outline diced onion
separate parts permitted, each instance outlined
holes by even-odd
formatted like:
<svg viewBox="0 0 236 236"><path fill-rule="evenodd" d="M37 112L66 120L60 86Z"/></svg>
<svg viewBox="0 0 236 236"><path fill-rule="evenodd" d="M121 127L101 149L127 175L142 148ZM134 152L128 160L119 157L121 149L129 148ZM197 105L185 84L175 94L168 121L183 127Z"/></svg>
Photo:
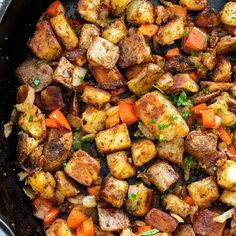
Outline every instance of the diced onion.
<svg viewBox="0 0 236 236"><path fill-rule="evenodd" d="M55 196L56 201L60 204L62 204L64 202L65 198L63 194L59 191L57 190L55 193L54 198Z"/></svg>
<svg viewBox="0 0 236 236"><path fill-rule="evenodd" d="M4 134L5 138L8 138L12 132L13 127L13 123L11 121L5 124L4 125Z"/></svg>
<svg viewBox="0 0 236 236"><path fill-rule="evenodd" d="M81 67L75 67L74 71L73 72L72 81L72 85L76 87L80 85L82 83L85 76L87 72L88 71Z"/></svg>
<svg viewBox="0 0 236 236"><path fill-rule="evenodd" d="M235 212L235 208L233 208L225 212L219 216L216 217L212 220L219 223L224 223L227 219L232 218Z"/></svg>
<svg viewBox="0 0 236 236"><path fill-rule="evenodd" d="M36 193L34 191L31 187L27 185L27 187L26 185L23 189L24 192L27 196L28 197L32 200L33 199L36 197Z"/></svg>
<svg viewBox="0 0 236 236"><path fill-rule="evenodd" d="M184 223L184 222L183 218L176 214L172 213L169 214L174 218L180 223Z"/></svg>
<svg viewBox="0 0 236 236"><path fill-rule="evenodd" d="M84 207L87 208L91 208L96 207L97 203L96 201L96 197L94 196L87 196L83 198L82 202Z"/></svg>

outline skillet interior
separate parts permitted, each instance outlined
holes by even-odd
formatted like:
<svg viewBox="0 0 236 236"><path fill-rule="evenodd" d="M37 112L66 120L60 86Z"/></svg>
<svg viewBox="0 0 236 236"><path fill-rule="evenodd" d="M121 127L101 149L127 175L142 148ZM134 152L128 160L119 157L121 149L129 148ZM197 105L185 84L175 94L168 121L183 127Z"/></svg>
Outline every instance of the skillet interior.
<svg viewBox="0 0 236 236"><path fill-rule="evenodd" d="M52 1L42 0L13 0L10 5L0 25L0 30L1 34L0 39L0 118L1 125L0 134L0 194L1 198L0 209L0 215L11 227L17 235L31 236L34 235L43 235L42 227L38 220L32 216L32 210L30 207L29 202L24 195L22 191L22 188L17 180L14 162L15 158L15 151L17 135L16 133L14 134L6 141L3 135L3 124L7 122L9 119L12 107L15 102L15 90L18 83L15 78L14 73L16 67L26 56L28 52L26 45L29 36L33 34L36 22L43 11L49 4ZM72 6L77 3L77 0L64 0L63 3L70 15L74 15L73 11L68 9L76 9ZM209 0L211 6L218 10L222 7L225 1L219 0ZM158 0L152 0L153 4L158 4ZM107 170L103 168L102 174L106 174ZM87 147L92 151L91 147Z"/></svg>

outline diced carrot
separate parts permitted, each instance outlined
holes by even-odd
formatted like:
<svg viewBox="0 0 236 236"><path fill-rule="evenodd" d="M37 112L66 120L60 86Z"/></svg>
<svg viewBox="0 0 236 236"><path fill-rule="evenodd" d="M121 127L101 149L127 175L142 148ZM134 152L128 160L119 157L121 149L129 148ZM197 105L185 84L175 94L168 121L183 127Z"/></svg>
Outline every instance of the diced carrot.
<svg viewBox="0 0 236 236"><path fill-rule="evenodd" d="M183 199L185 203L186 203L191 206L195 205L193 199L189 196L185 196Z"/></svg>
<svg viewBox="0 0 236 236"><path fill-rule="evenodd" d="M228 149L231 155L235 158L236 158L236 147L235 149L234 144L233 146L232 144L228 146Z"/></svg>
<svg viewBox="0 0 236 236"><path fill-rule="evenodd" d="M70 228L76 228L80 226L83 222L83 221L87 219L87 217L76 207L74 207L71 211L67 219L67 223Z"/></svg>
<svg viewBox="0 0 236 236"><path fill-rule="evenodd" d="M112 96L117 96L125 92L126 91L126 87L124 86L122 86L116 90L111 90L110 92Z"/></svg>
<svg viewBox="0 0 236 236"><path fill-rule="evenodd" d="M197 105L193 107L192 107L191 111L193 112L191 113L197 114L201 114L202 112L203 111L208 109L207 105L204 103L202 103Z"/></svg>
<svg viewBox="0 0 236 236"><path fill-rule="evenodd" d="M120 114L121 121L126 124L131 124L137 121L138 121L138 117L136 115L133 103L124 101L120 101L118 105Z"/></svg>
<svg viewBox="0 0 236 236"><path fill-rule="evenodd" d="M52 128L60 128L61 126L55 119L47 118L46 117L45 122L47 127Z"/></svg>
<svg viewBox="0 0 236 236"><path fill-rule="evenodd" d="M50 209L54 206L52 206L53 204L51 200L40 197L37 197L37 199L36 197L32 203L33 208L37 209L40 205L43 205Z"/></svg>
<svg viewBox="0 0 236 236"><path fill-rule="evenodd" d="M99 192L101 187L101 185L92 185L88 187L87 186L87 191L89 195L98 197L99 196Z"/></svg>
<svg viewBox="0 0 236 236"><path fill-rule="evenodd" d="M215 114L213 109L210 109L202 111L202 116L203 126L206 128L212 128L216 125L215 120Z"/></svg>
<svg viewBox="0 0 236 236"><path fill-rule="evenodd" d="M52 223L56 218L59 212L60 211L56 208L52 208L49 212L44 218L44 220L43 220L45 225L48 225Z"/></svg>
<svg viewBox="0 0 236 236"><path fill-rule="evenodd" d="M84 221L83 222L82 226L83 236L94 236L94 226L91 216L90 218Z"/></svg>
<svg viewBox="0 0 236 236"><path fill-rule="evenodd" d="M198 79L198 75L197 72L193 72L189 74L190 78L195 81Z"/></svg>
<svg viewBox="0 0 236 236"><path fill-rule="evenodd" d="M179 48L172 48L174 49L169 49L166 54L165 57L168 59L172 58L172 57L180 55L180 53Z"/></svg>
<svg viewBox="0 0 236 236"><path fill-rule="evenodd" d="M153 24L144 24L140 26L138 30L141 34L151 37L155 35L157 32L159 28L157 25Z"/></svg>
<svg viewBox="0 0 236 236"><path fill-rule="evenodd" d="M152 227L148 225L143 225L145 226L139 226L138 229L138 233L140 234L148 231L152 229Z"/></svg>
<svg viewBox="0 0 236 236"><path fill-rule="evenodd" d="M183 19L184 20L186 20L187 16L187 8L182 6L176 5L174 5L170 7L169 6L168 11L169 9L172 14L173 15L177 16Z"/></svg>
<svg viewBox="0 0 236 236"><path fill-rule="evenodd" d="M199 51L205 49L207 46L207 35L203 31L196 27L193 27L192 29L186 37L185 37L183 45L183 49L186 51Z"/></svg>
<svg viewBox="0 0 236 236"><path fill-rule="evenodd" d="M120 120L119 113L117 113L113 115L107 117L106 122L106 127L107 129L115 126L119 124L120 122Z"/></svg>
<svg viewBox="0 0 236 236"><path fill-rule="evenodd" d="M76 231L76 236L84 236L84 234L82 226L81 226L77 228Z"/></svg>
<svg viewBox="0 0 236 236"><path fill-rule="evenodd" d="M47 14L52 17L57 15L59 13L58 9L61 5L60 1L54 1L47 9Z"/></svg>
<svg viewBox="0 0 236 236"><path fill-rule="evenodd" d="M49 118L54 119L62 126L71 131L71 129L70 125L67 120L63 113L59 110L61 109L58 109L54 110L54 111L50 113Z"/></svg>
<svg viewBox="0 0 236 236"><path fill-rule="evenodd" d="M228 145L229 145L233 142L232 141L230 136L224 128L225 127L221 126L218 128L218 134L222 141Z"/></svg>

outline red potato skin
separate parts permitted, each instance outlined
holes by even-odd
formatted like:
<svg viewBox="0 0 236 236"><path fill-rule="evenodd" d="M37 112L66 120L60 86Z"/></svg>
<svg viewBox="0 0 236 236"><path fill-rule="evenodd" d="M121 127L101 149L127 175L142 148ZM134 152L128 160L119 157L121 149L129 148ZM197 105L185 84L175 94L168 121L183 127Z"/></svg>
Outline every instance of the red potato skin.
<svg viewBox="0 0 236 236"><path fill-rule="evenodd" d="M172 217L168 214L158 209L154 208L149 211L145 218L146 223L154 228L156 228L164 232L170 233L175 231L178 225L178 222Z"/></svg>

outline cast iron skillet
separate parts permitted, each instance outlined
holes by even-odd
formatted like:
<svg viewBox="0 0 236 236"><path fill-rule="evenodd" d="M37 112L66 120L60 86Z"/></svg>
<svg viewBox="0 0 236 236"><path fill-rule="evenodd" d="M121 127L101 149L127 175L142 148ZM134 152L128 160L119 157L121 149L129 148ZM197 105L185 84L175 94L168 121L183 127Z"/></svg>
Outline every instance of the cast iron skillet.
<svg viewBox="0 0 236 236"><path fill-rule="evenodd" d="M17 134L11 135L9 139L5 140L3 133L3 124L7 122L9 119L13 104L15 104L15 90L18 84L18 82L14 76L14 72L17 66L26 56L28 52L26 45L28 39L34 32L35 25L41 14L46 8L50 4L51 0L5 0L2 9L0 9L0 95L0 120L1 124L0 133L0 218L6 222L17 236L23 236L44 235L41 223L32 215L32 211L29 202L25 196L19 183L16 177L17 171L15 164L15 153ZM74 4L76 4L77 0L62 0L63 3L67 10L73 15L70 9L74 9ZM223 0L209 0L211 6L218 10L221 9L225 1ZM4 228L6 235L12 235L10 231L6 228ZM0 219L0 230L4 226ZM152 0L153 4L157 4L157 0Z"/></svg>

